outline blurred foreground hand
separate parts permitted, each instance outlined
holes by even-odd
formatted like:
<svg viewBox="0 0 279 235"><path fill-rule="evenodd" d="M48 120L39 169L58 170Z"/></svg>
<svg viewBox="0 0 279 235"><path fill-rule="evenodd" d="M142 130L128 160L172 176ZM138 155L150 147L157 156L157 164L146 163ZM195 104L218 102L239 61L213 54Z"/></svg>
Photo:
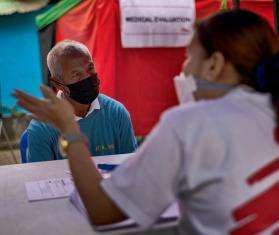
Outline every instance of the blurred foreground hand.
<svg viewBox="0 0 279 235"><path fill-rule="evenodd" d="M34 118L51 124L58 128L62 132L68 132L71 126L77 126L74 117L74 110L70 103L66 100L57 98L55 94L48 86L42 85L40 88L45 99L39 99L29 95L19 90L15 90L12 95L17 99L17 104L32 113L32 115Z"/></svg>

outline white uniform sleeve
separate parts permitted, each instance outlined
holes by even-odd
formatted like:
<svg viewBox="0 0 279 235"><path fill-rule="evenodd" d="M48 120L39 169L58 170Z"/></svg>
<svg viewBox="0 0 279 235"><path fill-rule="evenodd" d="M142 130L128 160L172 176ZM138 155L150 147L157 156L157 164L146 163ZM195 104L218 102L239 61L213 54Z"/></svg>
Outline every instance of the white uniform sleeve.
<svg viewBox="0 0 279 235"><path fill-rule="evenodd" d="M161 214L175 199L179 177L181 163L182 149L181 143L173 128L169 115L165 115L157 126L153 130L140 149L133 158L122 165L113 173L111 178L103 181L102 186L106 192L125 214L136 221L140 225L144 227L148 227L154 223L158 219Z"/></svg>

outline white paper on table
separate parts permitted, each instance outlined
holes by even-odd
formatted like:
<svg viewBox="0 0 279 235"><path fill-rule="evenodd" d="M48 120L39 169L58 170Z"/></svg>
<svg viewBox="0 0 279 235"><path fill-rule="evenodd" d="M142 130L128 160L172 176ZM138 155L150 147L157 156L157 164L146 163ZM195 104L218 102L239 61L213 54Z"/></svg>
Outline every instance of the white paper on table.
<svg viewBox="0 0 279 235"><path fill-rule="evenodd" d="M85 207L76 189L74 189L70 194L70 202L75 206L77 210L87 218L87 212Z"/></svg>
<svg viewBox="0 0 279 235"><path fill-rule="evenodd" d="M177 203L173 203L160 217L157 222L152 226L155 227L160 227L160 225L163 225L170 222L178 222L178 220L180 216L178 205ZM104 231L102 232L108 231L126 228L138 227L140 230L140 226L138 226L136 222L132 219L128 219L122 222L106 225L99 226L95 226L94 229L97 231Z"/></svg>
<svg viewBox="0 0 279 235"><path fill-rule="evenodd" d="M74 188L74 186L73 182L71 178L57 178L53 179L50 179L38 181L28 182L25 183L25 186L27 194L28 199L30 202L35 201L52 199L69 197Z"/></svg>
<svg viewBox="0 0 279 235"><path fill-rule="evenodd" d="M178 221L178 219L180 215L178 205L177 203L173 203L160 217L156 224L154 226L169 222ZM128 219L122 222L106 225L98 226L94 226L95 231L107 231L121 229L125 228L136 227L138 226L134 220L132 219ZM84 205L79 195L75 189L71 194L70 199L70 200L79 212L85 216L87 219L87 213Z"/></svg>
<svg viewBox="0 0 279 235"><path fill-rule="evenodd" d="M75 187L70 194L70 202L75 206L78 211L86 217L87 217L87 212L85 207L80 197L78 192L77 191ZM103 178L105 179L109 178L111 174L109 173L102 173Z"/></svg>

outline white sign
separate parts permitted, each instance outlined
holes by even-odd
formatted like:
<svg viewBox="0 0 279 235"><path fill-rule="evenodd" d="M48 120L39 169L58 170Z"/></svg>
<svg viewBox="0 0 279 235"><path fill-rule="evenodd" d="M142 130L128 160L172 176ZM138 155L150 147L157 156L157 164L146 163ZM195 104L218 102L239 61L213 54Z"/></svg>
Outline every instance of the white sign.
<svg viewBox="0 0 279 235"><path fill-rule="evenodd" d="M193 32L193 24L195 20L195 4L193 0L175 0L171 1L167 0L120 0L121 22L121 33L122 47L127 48L161 47L185 47L191 40Z"/></svg>

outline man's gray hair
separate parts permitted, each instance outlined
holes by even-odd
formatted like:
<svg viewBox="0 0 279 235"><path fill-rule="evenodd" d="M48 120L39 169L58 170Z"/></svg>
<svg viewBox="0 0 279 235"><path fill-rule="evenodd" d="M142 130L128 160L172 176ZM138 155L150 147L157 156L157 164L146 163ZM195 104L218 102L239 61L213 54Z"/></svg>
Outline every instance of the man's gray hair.
<svg viewBox="0 0 279 235"><path fill-rule="evenodd" d="M58 79L61 78L62 72L60 61L61 58L67 58L79 56L87 56L91 57L90 53L87 47L83 44L79 42L71 40L65 40L56 44L50 51L47 56L47 64L52 77L54 77Z"/></svg>

